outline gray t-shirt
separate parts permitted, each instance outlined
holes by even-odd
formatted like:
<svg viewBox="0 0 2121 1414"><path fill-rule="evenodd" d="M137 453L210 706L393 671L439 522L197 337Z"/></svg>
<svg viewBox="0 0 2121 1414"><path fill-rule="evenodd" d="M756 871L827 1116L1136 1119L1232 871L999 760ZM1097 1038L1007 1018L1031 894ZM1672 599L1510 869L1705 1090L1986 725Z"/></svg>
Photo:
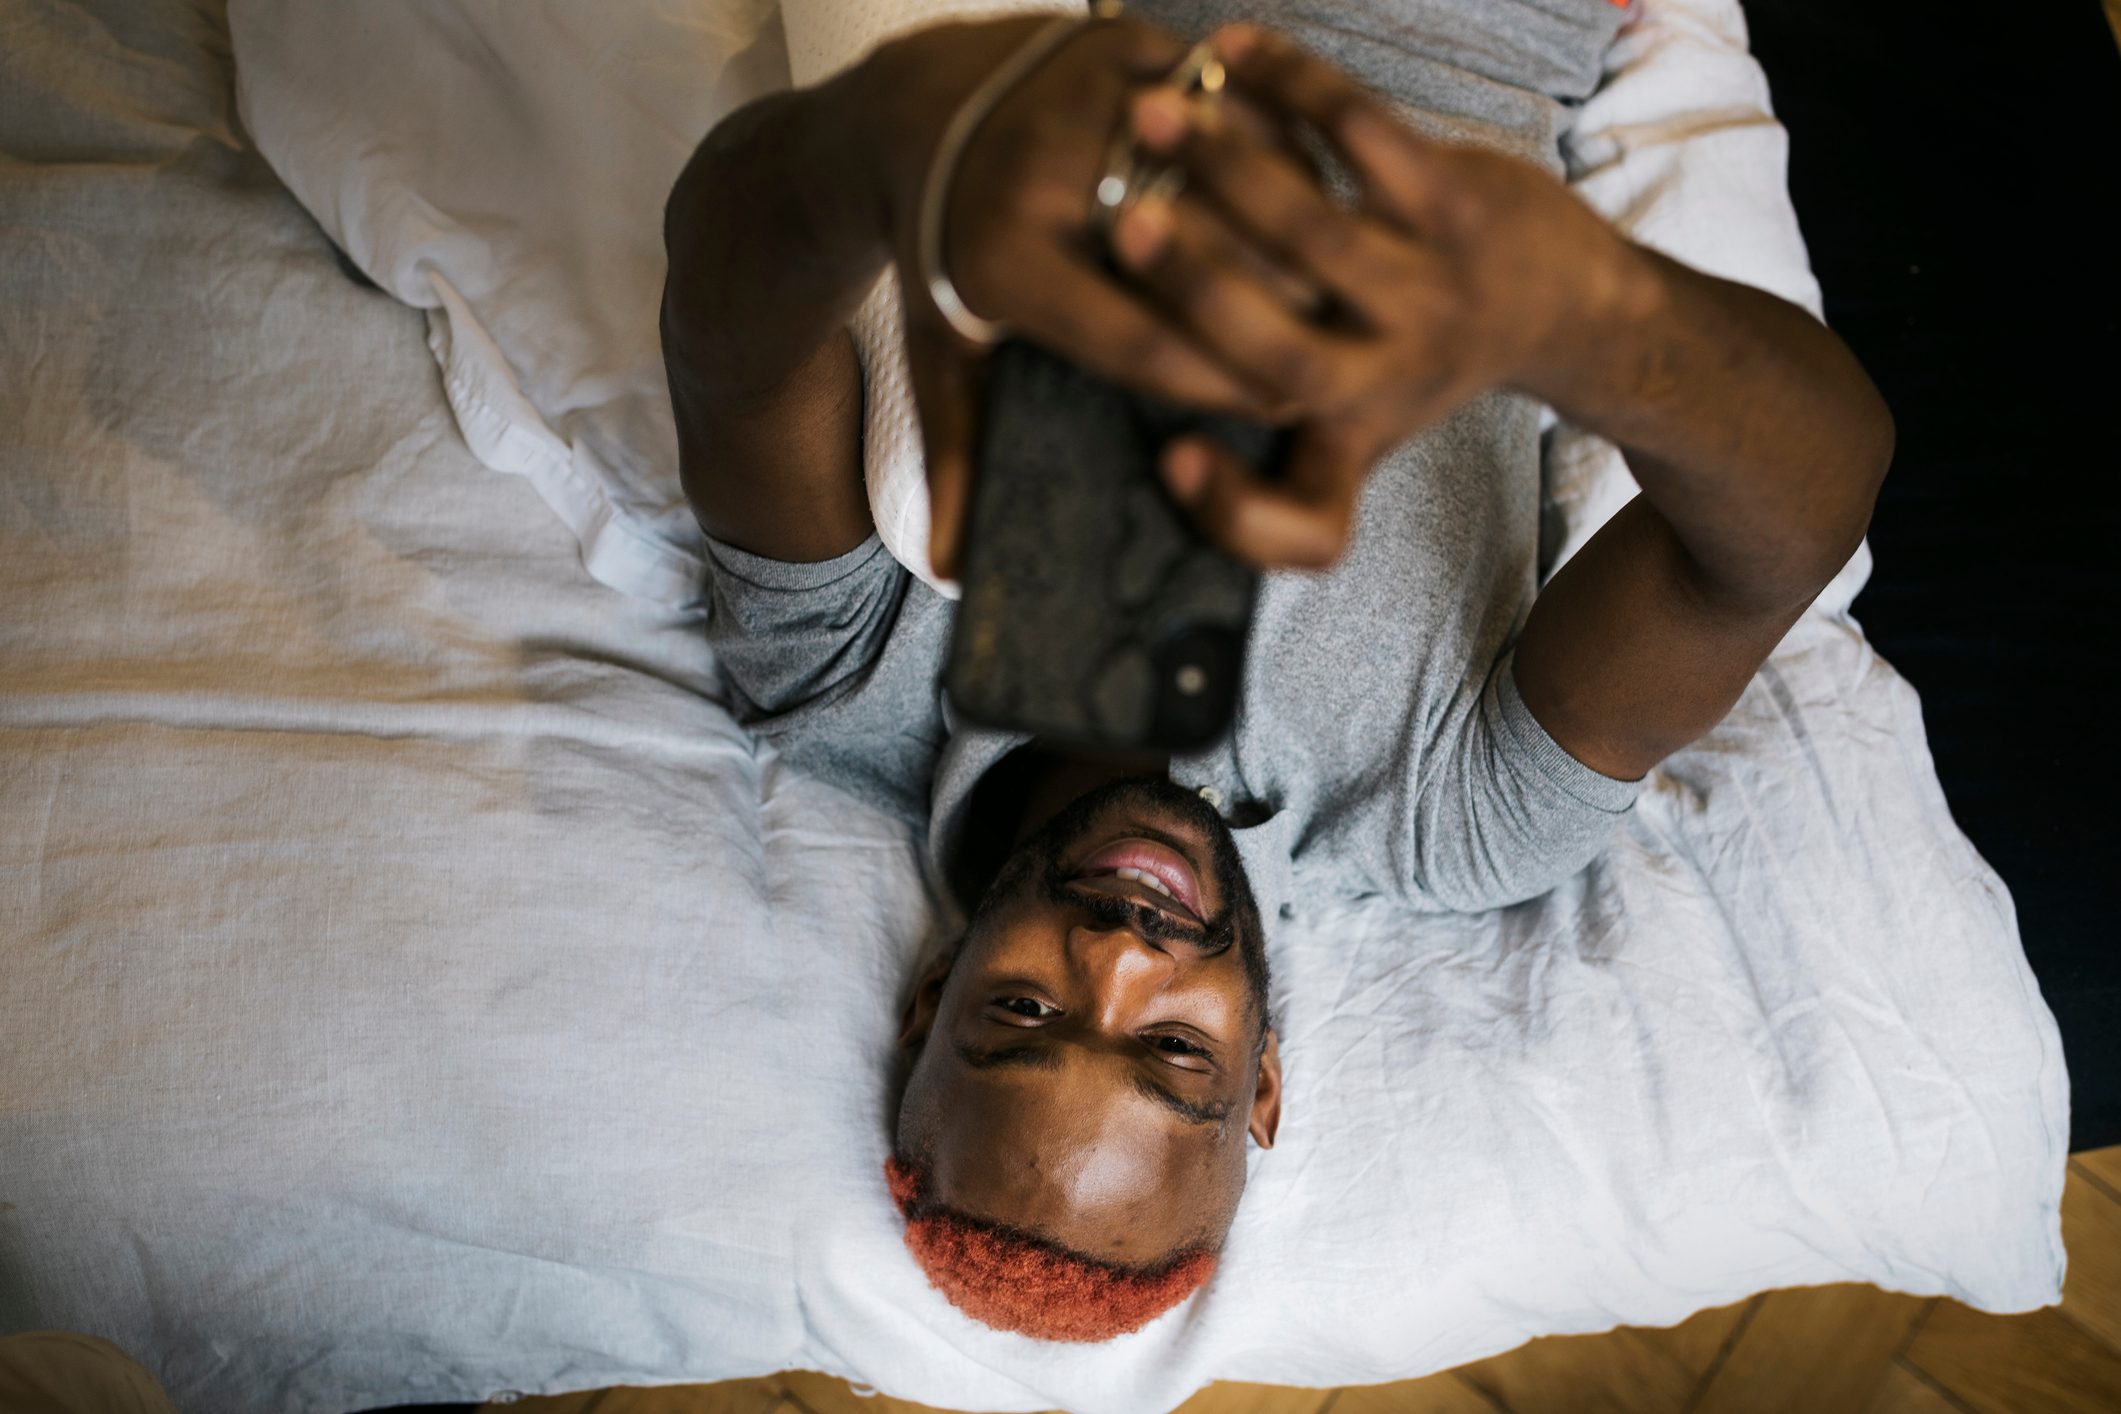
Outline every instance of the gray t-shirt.
<svg viewBox="0 0 2121 1414"><path fill-rule="evenodd" d="M1267 574L1262 584L1235 727L1221 747L1172 762L1173 779L1200 790L1231 822L1264 913L1304 900L1387 894L1424 909L1474 911L1537 896L1602 852L1639 789L1578 763L1539 726L1516 692L1510 651L1535 595L1540 487L1539 407L1513 394L1483 397L1390 453L1368 481L1349 554L1328 574ZM943 880L977 781L1023 739L955 724L938 688L953 608L871 540L830 562L786 564L711 543L710 634L737 719L778 746L793 764L930 830L930 863ZM1421 126L1554 166L1568 103L1588 94L1620 14L1604 1L1343 0L1275 8L1271 19L1390 97ZM1192 35L1247 12L1212 0L1137 0L1131 11Z"/></svg>

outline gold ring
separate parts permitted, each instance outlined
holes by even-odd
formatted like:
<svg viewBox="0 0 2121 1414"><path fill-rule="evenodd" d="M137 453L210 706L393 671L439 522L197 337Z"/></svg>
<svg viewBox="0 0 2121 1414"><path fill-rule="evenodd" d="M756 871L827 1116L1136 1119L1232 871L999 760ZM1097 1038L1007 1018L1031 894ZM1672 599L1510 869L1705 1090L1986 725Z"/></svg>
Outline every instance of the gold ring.
<svg viewBox="0 0 2121 1414"><path fill-rule="evenodd" d="M1184 189L1184 168L1145 156L1133 140L1125 115L1107 149L1103 172L1093 191L1093 214L1103 239L1109 245L1117 221L1135 202L1148 195L1169 201ZM1212 102L1219 101L1226 78L1224 67L1205 40L1193 46L1162 82L1179 87L1190 98L1198 96Z"/></svg>

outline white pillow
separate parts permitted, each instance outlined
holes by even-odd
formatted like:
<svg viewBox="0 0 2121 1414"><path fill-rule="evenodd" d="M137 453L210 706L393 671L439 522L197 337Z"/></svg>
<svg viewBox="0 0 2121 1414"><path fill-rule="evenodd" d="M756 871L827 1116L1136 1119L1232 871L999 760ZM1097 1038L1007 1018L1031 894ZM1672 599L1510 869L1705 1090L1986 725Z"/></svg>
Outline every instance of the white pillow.
<svg viewBox="0 0 2121 1414"><path fill-rule="evenodd" d="M487 466L528 477L578 538L590 573L615 588L671 605L693 602L705 577L700 534L682 495L656 318L665 268L660 217L670 188L699 139L720 117L754 97L835 71L890 36L943 18L1069 8L1063 0L907 0L898 4L717 0L708 4L514 5L487 0L428 5L344 5L325 0L237 0L230 8L242 115L263 154L346 254L385 290L428 313L429 337L466 442ZM927 499L893 273L884 274L854 323L869 389L865 451L872 508L887 545L927 578Z"/></svg>
<svg viewBox="0 0 2121 1414"><path fill-rule="evenodd" d="M613 587L675 606L697 599L704 577L699 533L677 482L675 435L661 360L657 316L665 270L660 216L670 188L701 137L721 115L790 81L778 0L716 0L713 4L521 5L502 0L376 5L317 0L236 0L230 7L241 116L262 153L344 252L386 291L428 313L429 338L465 441L488 467L526 476L579 539L588 570Z"/></svg>

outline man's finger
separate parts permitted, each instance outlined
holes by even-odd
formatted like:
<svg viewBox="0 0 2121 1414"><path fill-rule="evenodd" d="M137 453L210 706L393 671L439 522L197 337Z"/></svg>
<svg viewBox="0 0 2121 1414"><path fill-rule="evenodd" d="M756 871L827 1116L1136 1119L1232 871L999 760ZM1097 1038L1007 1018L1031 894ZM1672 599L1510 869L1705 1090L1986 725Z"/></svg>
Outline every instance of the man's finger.
<svg viewBox="0 0 2121 1414"><path fill-rule="evenodd" d="M1364 212L1342 209L1321 185L1316 175L1275 144L1262 140L1245 122L1207 119L1204 109L1200 120L1190 123L1168 149L1188 174L1187 193L1209 198L1247 237L1279 261L1330 289L1342 305L1380 324L1390 321L1381 317L1377 302L1409 281L1433 273L1406 234Z"/></svg>
<svg viewBox="0 0 2121 1414"><path fill-rule="evenodd" d="M1002 316L1026 335L1102 378L1187 407L1270 421L1284 411L1268 403L1196 344L1182 325L1083 256L1054 245L1041 245L1023 252L1011 274L1011 308Z"/></svg>
<svg viewBox="0 0 2121 1414"><path fill-rule="evenodd" d="M1334 144L1362 182L1368 202L1417 233L1442 221L1449 186L1443 162L1450 148L1413 132L1393 111L1387 101L1338 68L1281 33L1262 26L1239 24L1219 29L1210 41L1224 60L1229 81L1248 98L1285 119L1307 123Z"/></svg>
<svg viewBox="0 0 2121 1414"><path fill-rule="evenodd" d="M1297 441L1284 482L1266 482L1219 443L1201 437L1180 438L1165 449L1160 465L1166 483L1208 538L1227 552L1260 568L1327 569L1346 548L1362 483L1371 461L1354 444L1311 430Z"/></svg>
<svg viewBox="0 0 2121 1414"><path fill-rule="evenodd" d="M1151 81L1171 71L1184 57L1190 48L1189 42L1164 27L1129 16L1121 16L1116 23L1107 27L1116 36L1113 40L1117 67L1129 78L1139 81Z"/></svg>
<svg viewBox="0 0 2121 1414"><path fill-rule="evenodd" d="M1290 293L1261 277L1275 268L1256 254L1213 208L1187 194L1173 200L1145 199L1123 217L1114 238L1122 260L1160 301L1183 319L1220 361L1269 398L1316 414L1362 396L1374 371L1374 358L1363 343L1310 324L1308 304L1291 304Z"/></svg>

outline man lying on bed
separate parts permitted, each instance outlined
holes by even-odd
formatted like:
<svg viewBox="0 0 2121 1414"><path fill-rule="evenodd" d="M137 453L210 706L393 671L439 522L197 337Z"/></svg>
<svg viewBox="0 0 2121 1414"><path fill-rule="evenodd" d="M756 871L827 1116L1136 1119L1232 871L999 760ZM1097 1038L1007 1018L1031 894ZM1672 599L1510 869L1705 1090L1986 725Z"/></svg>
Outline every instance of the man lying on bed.
<svg viewBox="0 0 2121 1414"><path fill-rule="evenodd" d="M688 493L713 544L712 637L735 711L801 767L928 826L932 866L971 917L954 952L917 983L901 1042L915 1050L888 1176L914 1251L937 1288L979 1320L1039 1337L1096 1341L1137 1327L1195 1290L1211 1269L1245 1181L1245 1140L1272 1145L1282 1105L1262 930L1285 899L1386 892L1424 908L1483 910L1541 894L1601 852L1650 766L1707 731L1862 536L1891 448L1889 415L1842 343L1795 307L1629 245L1537 165L1416 137L1374 93L1273 31L1224 30L1230 93L1218 118L1157 87L1188 46L1131 17L1082 28L1009 91L965 148L948 214L947 268L967 306L1114 378L1174 400L1297 425L1300 444L1286 483L1269 488L1207 446L1173 446L1161 466L1169 489L1217 542L1273 572L1264 578L1238 723L1225 746L1147 773L948 723L937 694L951 606L880 548L863 488L862 377L846 323L887 262L899 260L934 503L933 556L947 574L964 497L977 350L957 342L913 274L911 212L938 135L963 97L1045 21L950 24L897 41L831 82L753 103L715 128L671 195L664 342ZM1540 593L1535 590L1540 402L1620 443L1643 489ZM1179 199L1136 205L1111 236L1133 280L1108 278L1093 259L1092 188L1119 123L1188 171ZM1359 205L1339 207L1275 134L1311 123L1360 181ZM1523 107L1478 115L1506 136ZM1567 41L1602 49L1610 19Z"/></svg>

